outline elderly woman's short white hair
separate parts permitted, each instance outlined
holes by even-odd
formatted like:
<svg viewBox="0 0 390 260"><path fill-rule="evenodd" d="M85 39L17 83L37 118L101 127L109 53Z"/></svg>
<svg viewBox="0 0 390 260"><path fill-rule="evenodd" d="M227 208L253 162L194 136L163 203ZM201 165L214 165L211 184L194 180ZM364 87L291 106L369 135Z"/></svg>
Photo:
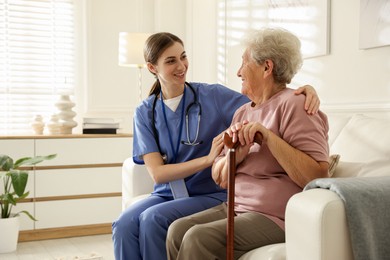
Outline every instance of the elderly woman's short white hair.
<svg viewBox="0 0 390 260"><path fill-rule="evenodd" d="M276 82L281 83L290 83L293 77L302 66L302 58L300 50L301 46L300 40L293 34L287 30L280 28L264 28L250 32L244 42L245 47L249 50L251 58L259 64L263 64L267 59L272 60L274 64L273 75Z"/></svg>

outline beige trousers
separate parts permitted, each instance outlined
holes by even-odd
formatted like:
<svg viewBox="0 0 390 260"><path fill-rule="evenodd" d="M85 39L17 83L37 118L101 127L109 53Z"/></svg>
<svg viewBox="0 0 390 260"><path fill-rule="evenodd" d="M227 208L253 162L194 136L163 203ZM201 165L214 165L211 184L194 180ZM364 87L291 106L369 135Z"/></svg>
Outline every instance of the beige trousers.
<svg viewBox="0 0 390 260"><path fill-rule="evenodd" d="M166 242L168 260L188 260L192 259L197 260L213 260L215 259L222 260L226 259L226 233L227 211L226 203L189 216L178 219L171 224L168 230ZM269 219L261 214L253 212L239 214L235 217L234 224L235 235L234 236L234 258L237 259L245 253L255 248L270 244L285 242L285 233L279 226Z"/></svg>

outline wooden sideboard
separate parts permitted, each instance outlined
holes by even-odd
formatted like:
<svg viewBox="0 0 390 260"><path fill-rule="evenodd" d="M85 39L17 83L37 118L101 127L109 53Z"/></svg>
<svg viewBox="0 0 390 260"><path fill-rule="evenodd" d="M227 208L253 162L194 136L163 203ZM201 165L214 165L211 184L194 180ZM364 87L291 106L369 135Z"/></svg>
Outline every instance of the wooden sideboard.
<svg viewBox="0 0 390 260"><path fill-rule="evenodd" d="M32 156L41 155L57 154L56 158L28 168L30 172L27 189L30 193L29 197L17 205L14 211L27 210L39 221L33 221L23 214L21 216L21 230L18 241L26 241L67 237L111 233L111 224L119 215L121 211L121 169L123 161L132 155L132 136L128 134L102 135L73 135L0 136L0 153L8 155L15 159Z"/></svg>

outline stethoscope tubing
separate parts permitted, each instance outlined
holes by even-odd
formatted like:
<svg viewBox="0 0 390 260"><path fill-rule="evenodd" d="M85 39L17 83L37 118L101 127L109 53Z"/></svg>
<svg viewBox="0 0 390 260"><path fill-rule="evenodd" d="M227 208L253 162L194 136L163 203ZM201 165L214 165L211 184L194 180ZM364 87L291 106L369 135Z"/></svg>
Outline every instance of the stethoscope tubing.
<svg viewBox="0 0 390 260"><path fill-rule="evenodd" d="M197 143L198 138L200 125L201 115L201 109L197 117L198 118L197 122L196 135L193 142L191 142L189 136L190 136L189 129L189 117L187 113L186 116L186 126L187 142L183 141L182 140L182 144L190 145L191 146L195 146L202 143L202 141L198 142Z"/></svg>
<svg viewBox="0 0 390 260"><path fill-rule="evenodd" d="M186 141L181 141L181 143L187 145L191 146L195 146L203 143L202 141L198 141L202 109L201 105L198 100L198 96L196 92L190 83L186 82L185 81L185 85L189 87L193 93L194 97L194 98L193 102L188 105L185 112L185 119L186 123L185 123L187 139ZM189 123L189 112L192 107L197 105L199 107L199 111L197 117L197 124L196 133L195 137L193 141L190 140ZM152 107L152 125L153 131L159 151L162 156L166 158L166 157L167 156L162 154L157 131L155 124L155 112L156 104L158 99L158 95L156 93L155 96Z"/></svg>

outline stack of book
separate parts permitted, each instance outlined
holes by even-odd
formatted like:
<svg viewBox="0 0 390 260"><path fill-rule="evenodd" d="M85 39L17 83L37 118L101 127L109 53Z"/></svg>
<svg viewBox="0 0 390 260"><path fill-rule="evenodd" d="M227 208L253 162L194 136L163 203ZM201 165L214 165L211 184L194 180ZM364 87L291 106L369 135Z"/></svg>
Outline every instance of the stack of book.
<svg viewBox="0 0 390 260"><path fill-rule="evenodd" d="M113 118L97 117L87 117L83 118L83 134L116 134L118 129L120 128L120 124L118 120Z"/></svg>

